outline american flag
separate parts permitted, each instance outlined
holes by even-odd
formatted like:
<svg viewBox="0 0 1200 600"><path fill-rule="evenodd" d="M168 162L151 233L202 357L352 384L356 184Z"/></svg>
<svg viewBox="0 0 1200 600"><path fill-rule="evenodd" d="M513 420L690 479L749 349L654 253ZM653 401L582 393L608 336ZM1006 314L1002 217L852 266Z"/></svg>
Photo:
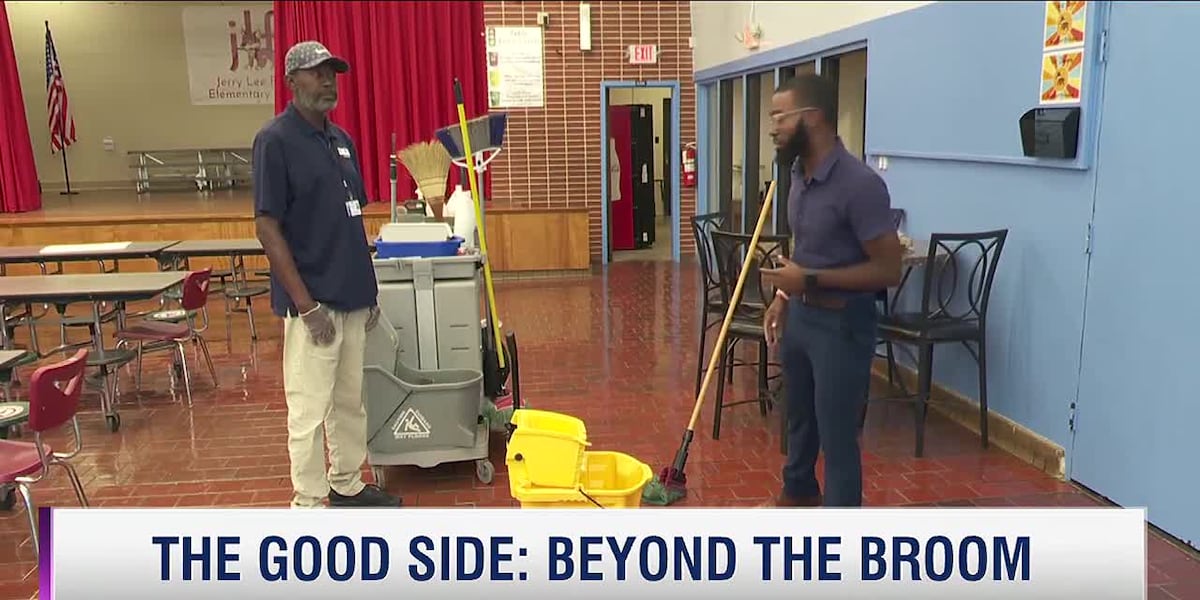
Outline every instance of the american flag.
<svg viewBox="0 0 1200 600"><path fill-rule="evenodd" d="M47 21L45 44L46 64L47 104L49 115L50 143L52 152L59 151L76 141L76 133L74 120L68 109L68 98L60 66L49 26Z"/></svg>

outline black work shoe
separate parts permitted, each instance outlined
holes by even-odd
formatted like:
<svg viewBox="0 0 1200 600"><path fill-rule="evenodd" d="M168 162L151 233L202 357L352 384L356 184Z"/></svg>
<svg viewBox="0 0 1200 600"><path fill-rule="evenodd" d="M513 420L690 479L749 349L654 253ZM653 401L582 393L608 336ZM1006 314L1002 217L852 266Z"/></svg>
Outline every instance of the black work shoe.
<svg viewBox="0 0 1200 600"><path fill-rule="evenodd" d="M358 494L351 496L342 495L331 489L329 496L329 506L334 507L399 507L403 505L403 501L401 497L391 495L375 485L367 484Z"/></svg>

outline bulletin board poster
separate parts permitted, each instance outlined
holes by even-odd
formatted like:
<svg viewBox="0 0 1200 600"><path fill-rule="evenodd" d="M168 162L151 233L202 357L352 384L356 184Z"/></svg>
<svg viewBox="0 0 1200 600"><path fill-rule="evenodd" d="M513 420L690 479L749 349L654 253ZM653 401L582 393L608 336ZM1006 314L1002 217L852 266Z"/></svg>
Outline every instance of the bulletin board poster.
<svg viewBox="0 0 1200 600"><path fill-rule="evenodd" d="M213 3L200 6L188 6L183 9L183 24L191 102L196 105L274 105L275 69L274 65L273 4L254 4L224 5Z"/></svg>
<svg viewBox="0 0 1200 600"><path fill-rule="evenodd" d="M1043 32L1043 52L1054 52L1085 45L1087 14L1087 3L1083 1L1047 1L1045 9L1045 20Z"/></svg>
<svg viewBox="0 0 1200 600"><path fill-rule="evenodd" d="M1072 105L1080 103L1083 95L1085 54L1087 35L1087 3L1083 1L1046 1L1045 6L1045 16L1042 31L1042 57L1039 101L1040 105Z"/></svg>
<svg viewBox="0 0 1200 600"><path fill-rule="evenodd" d="M545 96L543 53L543 33L541 27L505 26L487 27L486 35L489 108L540 108L544 106Z"/></svg>
<svg viewBox="0 0 1200 600"><path fill-rule="evenodd" d="M1041 105L1067 105L1078 104L1082 101L1083 85L1084 53L1083 49L1078 49L1043 54L1042 81L1040 101Z"/></svg>

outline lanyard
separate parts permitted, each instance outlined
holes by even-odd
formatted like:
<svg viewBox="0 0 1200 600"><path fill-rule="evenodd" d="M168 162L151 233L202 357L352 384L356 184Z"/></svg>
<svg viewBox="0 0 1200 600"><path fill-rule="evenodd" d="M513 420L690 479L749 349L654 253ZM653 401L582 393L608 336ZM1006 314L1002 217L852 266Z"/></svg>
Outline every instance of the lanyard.
<svg viewBox="0 0 1200 600"><path fill-rule="evenodd" d="M344 176L344 168L341 161L341 157L337 153L334 145L335 139L326 133L320 136L328 151L334 165L343 176L341 179L348 201L356 202L357 200L354 194L351 190Z"/></svg>

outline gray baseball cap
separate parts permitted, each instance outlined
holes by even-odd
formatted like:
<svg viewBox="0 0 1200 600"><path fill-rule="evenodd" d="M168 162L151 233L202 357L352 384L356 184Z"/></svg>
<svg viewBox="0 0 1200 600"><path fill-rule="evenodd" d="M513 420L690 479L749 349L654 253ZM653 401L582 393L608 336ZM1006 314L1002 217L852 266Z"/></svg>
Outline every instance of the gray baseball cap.
<svg viewBox="0 0 1200 600"><path fill-rule="evenodd" d="M327 62L332 62L336 72L345 74L349 69L349 64L343 59L334 55L322 44L316 41L302 41L291 47L288 51L285 58L285 74L290 75L298 70L313 68Z"/></svg>

